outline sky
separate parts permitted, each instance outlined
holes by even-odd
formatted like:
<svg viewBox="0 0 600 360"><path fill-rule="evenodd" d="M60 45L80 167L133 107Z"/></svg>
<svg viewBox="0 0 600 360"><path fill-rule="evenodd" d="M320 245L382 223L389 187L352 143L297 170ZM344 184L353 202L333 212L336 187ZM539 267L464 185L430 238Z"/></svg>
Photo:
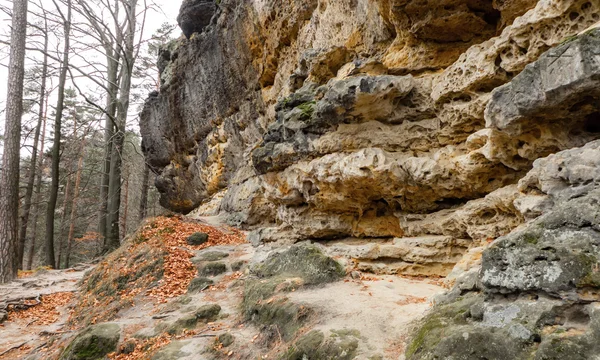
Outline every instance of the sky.
<svg viewBox="0 0 600 360"><path fill-rule="evenodd" d="M149 39L163 23L167 22L172 24L176 24L176 18L179 11L181 0L146 0L153 1L156 5L156 10L149 10L147 14L144 31L142 35L144 39ZM5 118L4 107L5 109L8 69L7 71L9 47L0 43L0 134L3 133ZM8 40L10 32L10 19L4 12L0 12L0 38ZM78 80L78 86L85 88L93 92L94 86L90 81ZM36 0L42 3L45 9L54 9L54 5L52 0ZM0 7L5 7L12 8L12 0L0 0ZM56 43L51 43L50 47L62 48L59 39ZM177 38L180 34L180 29L176 28L172 35ZM26 57L39 56L31 52L27 52ZM138 0L138 7L145 2ZM26 66L32 63L32 60L26 61ZM2 145L0 142L0 155L2 152ZM85 43L85 39L78 39ZM132 106L134 112L138 111ZM30 5L30 9L36 8ZM24 123L28 120L24 118ZM32 39L27 41L36 41Z"/></svg>

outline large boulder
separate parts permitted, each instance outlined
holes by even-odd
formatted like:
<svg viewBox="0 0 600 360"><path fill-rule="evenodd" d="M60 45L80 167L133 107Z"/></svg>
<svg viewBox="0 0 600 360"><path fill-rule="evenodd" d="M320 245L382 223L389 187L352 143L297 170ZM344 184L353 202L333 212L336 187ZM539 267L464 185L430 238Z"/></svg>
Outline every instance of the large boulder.
<svg viewBox="0 0 600 360"><path fill-rule="evenodd" d="M76 336L62 353L59 358L61 360L95 360L104 359L106 355L117 350L117 346L121 335L121 330L119 325L114 323L104 323L93 325L85 329Z"/></svg>
<svg viewBox="0 0 600 360"><path fill-rule="evenodd" d="M185 36L188 38L194 33L200 33L210 22L217 9L217 6L214 0L184 0L181 6L177 21Z"/></svg>
<svg viewBox="0 0 600 360"><path fill-rule="evenodd" d="M295 277L302 278L305 285L328 283L338 280L345 275L345 271L339 263L326 255L315 245L303 245L292 246L284 251L271 253L265 261L252 269L252 273L261 278L265 278L279 276L285 276L291 278Z"/></svg>
<svg viewBox="0 0 600 360"><path fill-rule="evenodd" d="M293 245L284 251L271 253L262 263L258 264L251 269L252 278L246 278L242 306L242 313L245 319L258 325L268 332L274 329L287 341L292 340L314 312L310 307L290 301L284 294L301 288L306 285L313 285L329 283L339 280L344 276L345 272L339 263L326 255L315 245L305 244Z"/></svg>

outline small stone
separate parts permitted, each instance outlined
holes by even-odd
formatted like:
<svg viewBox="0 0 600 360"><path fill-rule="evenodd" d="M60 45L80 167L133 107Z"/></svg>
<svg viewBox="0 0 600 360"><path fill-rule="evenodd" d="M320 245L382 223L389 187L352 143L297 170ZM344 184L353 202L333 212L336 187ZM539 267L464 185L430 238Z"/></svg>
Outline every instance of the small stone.
<svg viewBox="0 0 600 360"><path fill-rule="evenodd" d="M470 307L469 312L470 310L470 315L472 319L478 321L482 321L484 316L484 309L483 302L477 302Z"/></svg>
<svg viewBox="0 0 600 360"><path fill-rule="evenodd" d="M352 279L360 279L361 275L359 271L352 271L350 275L351 275Z"/></svg>
<svg viewBox="0 0 600 360"><path fill-rule="evenodd" d="M216 320L217 317L221 310L221 306L217 304L208 304L210 305L205 305L199 308L198 309L195 314L195 318L198 320L208 321L212 321Z"/></svg>
<svg viewBox="0 0 600 360"><path fill-rule="evenodd" d="M129 340L120 346L118 353L121 354L130 354L134 352L136 347L136 342L134 341Z"/></svg>
<svg viewBox="0 0 600 360"><path fill-rule="evenodd" d="M220 334L217 338L216 341L220 343L223 347L227 347L231 345L234 341L234 336L229 333L222 333L224 334Z"/></svg>
<svg viewBox="0 0 600 360"><path fill-rule="evenodd" d="M0 323L2 323L7 320L8 316L7 317L7 312L3 310L0 310Z"/></svg>
<svg viewBox="0 0 600 360"><path fill-rule="evenodd" d="M195 315L191 314L192 315L187 315L177 320L169 326L167 327L166 332L171 335L176 335L181 333L185 329L191 329L195 328L198 321Z"/></svg>
<svg viewBox="0 0 600 360"><path fill-rule="evenodd" d="M207 242L209 237L207 233L198 232L191 234L186 240L187 244L192 245L201 245Z"/></svg>
<svg viewBox="0 0 600 360"><path fill-rule="evenodd" d="M208 251L210 252L205 252L198 256L201 261L216 261L220 260L229 256L229 254L224 252L218 251Z"/></svg>
<svg viewBox="0 0 600 360"><path fill-rule="evenodd" d="M199 292L204 290L215 283L212 280L205 277L198 277L193 279L188 287L187 292L190 293Z"/></svg>
<svg viewBox="0 0 600 360"><path fill-rule="evenodd" d="M226 272L227 270L225 263L219 262L210 262L205 265L199 269L199 274L202 276L216 276Z"/></svg>
<svg viewBox="0 0 600 360"><path fill-rule="evenodd" d="M231 266L232 271L236 272L242 270L242 269L245 265L246 267L247 261L243 260L239 260L232 263Z"/></svg>

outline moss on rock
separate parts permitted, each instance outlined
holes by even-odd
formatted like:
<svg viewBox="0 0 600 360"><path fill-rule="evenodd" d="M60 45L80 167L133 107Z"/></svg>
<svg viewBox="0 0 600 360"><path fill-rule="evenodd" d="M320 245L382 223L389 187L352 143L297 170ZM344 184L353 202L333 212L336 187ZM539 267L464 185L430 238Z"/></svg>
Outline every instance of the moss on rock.
<svg viewBox="0 0 600 360"><path fill-rule="evenodd" d="M151 358L151 360L172 360L181 358L190 354L181 351L181 348L187 344L187 341L174 341L169 344L160 350L155 354Z"/></svg>
<svg viewBox="0 0 600 360"><path fill-rule="evenodd" d="M335 281L345 276L345 272L342 266L338 262L323 254L321 250L315 245L294 245L287 250L279 253L272 253L264 262L253 269L252 272L260 277L286 276L289 277L299 277L304 280L306 285L327 283Z"/></svg>
<svg viewBox="0 0 600 360"><path fill-rule="evenodd" d="M210 304L202 306L195 311L195 315L196 319L207 322L216 320L221 310L221 306L217 304Z"/></svg>
<svg viewBox="0 0 600 360"><path fill-rule="evenodd" d="M116 351L118 343L120 338L121 332L119 325L112 323L103 323L87 327L72 340L70 344L62 353L59 358L61 360L90 360L103 359L109 353Z"/></svg>
<svg viewBox="0 0 600 360"><path fill-rule="evenodd" d="M358 342L358 338L355 332L350 332L334 333L326 340L322 331L314 330L299 338L293 345L289 347L287 351L278 358L282 360L299 360L308 359L331 360L348 360L353 359L357 356Z"/></svg>
<svg viewBox="0 0 600 360"><path fill-rule="evenodd" d="M202 253L197 257L201 261L217 261L225 258L229 256L229 254L224 252L218 251L210 251Z"/></svg>
<svg viewBox="0 0 600 360"><path fill-rule="evenodd" d="M209 238L208 234L201 232L196 232L187 237L186 242L190 245L201 245L207 242Z"/></svg>
<svg viewBox="0 0 600 360"><path fill-rule="evenodd" d="M204 276L216 276L226 272L227 270L226 264L222 262L210 262L199 268L199 275Z"/></svg>
<svg viewBox="0 0 600 360"><path fill-rule="evenodd" d="M281 336L287 341L291 340L309 317L313 311L304 305L292 303L283 293L295 290L305 285L321 284L335 281L343 277L345 273L341 265L331 258L324 255L316 245L295 245L282 252L272 254L261 264L252 269L252 273L259 277L246 280L242 305L242 312L245 319L266 327L275 327Z"/></svg>
<svg viewBox="0 0 600 360"><path fill-rule="evenodd" d="M189 293L194 293L199 292L205 289L214 284L214 281L205 277L197 277L192 280L189 285L187 291Z"/></svg>

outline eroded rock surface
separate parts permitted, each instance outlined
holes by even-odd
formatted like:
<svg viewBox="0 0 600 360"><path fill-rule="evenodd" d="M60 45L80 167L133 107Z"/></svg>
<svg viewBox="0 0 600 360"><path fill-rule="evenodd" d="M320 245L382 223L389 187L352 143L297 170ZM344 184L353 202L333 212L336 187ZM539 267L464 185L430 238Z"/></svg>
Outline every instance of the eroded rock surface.
<svg viewBox="0 0 600 360"><path fill-rule="evenodd" d="M256 245L269 242L292 243L306 239L341 242L340 254L359 254L357 267L374 272L453 277L478 263L486 244L550 210L558 202L589 190L596 181L595 141L600 137L600 103L598 91L600 31L594 28L600 20L600 5L590 0L434 1L363 0L351 1L195 1L184 2L179 19L185 36L169 44L160 52L161 90L149 97L141 117L144 153L158 175L156 183L163 206L179 212L215 216L252 231L249 239ZM567 161L560 158L565 150L578 152Z"/></svg>
<svg viewBox="0 0 600 360"><path fill-rule="evenodd" d="M415 332L407 351L408 359L431 359L440 358L463 359L484 357L488 359L593 359L598 350L597 339L599 335L600 286L598 269L600 250L600 192L593 190L584 196L561 203L552 210L521 229L498 239L483 254L480 273L473 271L458 279L454 289L448 295L440 297L440 302L424 320ZM452 335L443 337L442 333Z"/></svg>

